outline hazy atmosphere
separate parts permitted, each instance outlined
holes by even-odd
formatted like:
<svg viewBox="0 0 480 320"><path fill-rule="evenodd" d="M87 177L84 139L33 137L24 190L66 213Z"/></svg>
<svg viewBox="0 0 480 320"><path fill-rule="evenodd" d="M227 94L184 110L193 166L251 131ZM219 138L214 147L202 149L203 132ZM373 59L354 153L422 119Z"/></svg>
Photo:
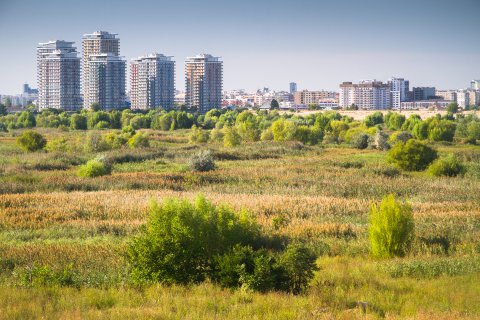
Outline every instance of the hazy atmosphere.
<svg viewBox="0 0 480 320"><path fill-rule="evenodd" d="M299 89L320 90L337 90L339 82L373 78L384 80L391 76L406 77L415 86L431 85L442 89L467 87L471 79L480 77L478 29L478 15L480 4L478 0L435 1L431 0L394 2L374 0L358 1L292 1L288 2L247 0L240 2L210 1L199 2L183 0L165 1L106 2L87 0L81 2L53 1L24 1L0 0L0 39L3 48L0 53L0 94L16 94L21 92L21 85L26 81L36 88L36 47L38 43L56 39L74 41L80 53L82 34L103 30L120 34L121 54L128 60L154 51L175 57L177 65L176 74L176 89L184 90L184 58L203 52L222 57L224 64L224 89L244 88L250 91L264 86L277 89L286 89L290 81L297 81Z"/></svg>

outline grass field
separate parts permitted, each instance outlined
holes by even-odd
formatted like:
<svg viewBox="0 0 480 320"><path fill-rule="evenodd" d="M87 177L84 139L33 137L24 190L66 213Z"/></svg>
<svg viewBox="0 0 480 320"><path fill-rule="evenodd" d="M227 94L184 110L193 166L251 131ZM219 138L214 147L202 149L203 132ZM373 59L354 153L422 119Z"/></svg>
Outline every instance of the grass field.
<svg viewBox="0 0 480 320"><path fill-rule="evenodd" d="M21 130L0 134L0 319L58 318L63 319L148 319L375 319L379 318L452 319L479 319L480 312L480 146L436 144L440 154L455 153L469 168L464 177L446 178L431 177L424 172L403 172L386 162L386 153L375 150L359 150L340 145L305 146L296 142L263 142L247 143L235 148L225 148L219 144L188 144L189 129L170 132L150 131L151 147L141 149L120 149L101 153L113 163L113 174L95 178L80 178L76 173L79 165L96 156L78 149L87 133L54 129L36 129L50 140L64 137L73 151L24 153L14 142ZM157 285L138 287L131 283L124 253L126 245L147 220L149 200L175 196L193 199L199 192L215 203L226 203L237 209L248 208L268 235L303 240L318 254L318 270L307 293L297 296L274 292L265 294L227 290L210 283L186 287ZM407 257L388 260L377 260L369 256L368 225L368 208L390 192L410 202L414 211L416 237L412 252ZM216 159L216 170L204 173L191 173L187 164L189 157L200 149L211 149ZM357 305L366 301L366 313Z"/></svg>

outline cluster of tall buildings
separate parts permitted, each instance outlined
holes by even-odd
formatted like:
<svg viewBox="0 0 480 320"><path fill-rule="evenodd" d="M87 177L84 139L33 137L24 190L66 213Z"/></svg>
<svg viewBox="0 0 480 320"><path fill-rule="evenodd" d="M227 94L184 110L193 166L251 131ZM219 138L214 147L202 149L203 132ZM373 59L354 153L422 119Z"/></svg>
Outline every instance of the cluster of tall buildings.
<svg viewBox="0 0 480 320"><path fill-rule="evenodd" d="M77 50L73 42L58 40L38 44L37 52L38 105L40 109L47 108L53 108L71 111L87 108L96 103L103 110L120 109L126 107L126 60L120 56L120 40L117 35L102 31L84 35L82 41L82 60L78 55ZM132 109L147 109L157 107L168 109L174 108L175 86L175 62L172 57L155 53L135 59L130 62L130 100ZM201 54L194 57L187 58L185 68L186 91L185 98L186 106L204 113L213 108L219 108L222 102L223 64L220 58L205 54Z"/></svg>

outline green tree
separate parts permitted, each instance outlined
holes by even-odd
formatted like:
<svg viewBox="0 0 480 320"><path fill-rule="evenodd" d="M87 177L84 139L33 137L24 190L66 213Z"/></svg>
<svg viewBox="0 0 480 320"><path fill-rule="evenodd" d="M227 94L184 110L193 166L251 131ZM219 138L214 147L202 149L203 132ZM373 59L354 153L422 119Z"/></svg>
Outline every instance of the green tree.
<svg viewBox="0 0 480 320"><path fill-rule="evenodd" d="M434 149L419 141L414 139L410 139L405 143L400 142L394 145L394 147L389 151L388 156L388 160L401 168L405 170L412 171L420 171L425 169L432 162L437 158L437 153Z"/></svg>
<svg viewBox="0 0 480 320"><path fill-rule="evenodd" d="M21 136L17 138L17 143L20 147L26 151L30 151L31 152L43 149L46 145L47 141L41 134L36 132L32 130L28 130L23 132Z"/></svg>
<svg viewBox="0 0 480 320"><path fill-rule="evenodd" d="M127 142L130 148L147 148L150 146L148 134L138 132L132 136Z"/></svg>
<svg viewBox="0 0 480 320"><path fill-rule="evenodd" d="M212 275L215 265L215 257L230 251L236 245L252 245L257 241L259 228L248 216L245 212L236 212L223 205L216 206L199 195L193 203L184 199L166 199L161 203L152 202L150 206L150 216L143 232L128 245L127 256L131 266L131 276L134 281L140 283L147 281L167 283L167 284L176 283L186 284L200 282Z"/></svg>
<svg viewBox="0 0 480 320"><path fill-rule="evenodd" d="M388 258L396 256L403 256L408 253L414 238L414 221L411 206L407 203L401 203L396 201L394 195L389 195L384 197L379 207L372 205L369 216L369 235L372 255L379 258Z"/></svg>
<svg viewBox="0 0 480 320"><path fill-rule="evenodd" d="M428 173L433 176L442 176L453 177L459 175L463 175L466 171L466 166L455 156L452 154L445 157L439 159L432 163L428 168Z"/></svg>
<svg viewBox="0 0 480 320"><path fill-rule="evenodd" d="M296 125L294 122L281 118L273 122L271 127L274 139L274 141L286 141L291 140L294 138L296 130Z"/></svg>
<svg viewBox="0 0 480 320"><path fill-rule="evenodd" d="M271 109L276 110L274 109L279 109L279 103L276 99L272 99L271 103L270 104Z"/></svg>
<svg viewBox="0 0 480 320"><path fill-rule="evenodd" d="M94 112L100 111L101 109L100 104L96 102L92 103L90 106L90 110Z"/></svg>
<svg viewBox="0 0 480 320"><path fill-rule="evenodd" d="M223 129L223 142L225 147L233 147L241 144L242 139L238 132L237 131L236 127L230 126L225 126Z"/></svg>
<svg viewBox="0 0 480 320"><path fill-rule="evenodd" d="M285 269L287 276L287 287L289 291L295 294L302 293L307 287L314 275L314 271L318 269L315 263L316 257L314 253L305 246L299 243L295 243L287 246L287 247L280 259L280 265Z"/></svg>
<svg viewBox="0 0 480 320"><path fill-rule="evenodd" d="M87 130L87 118L85 115L81 114L73 114L70 119L70 128L76 130Z"/></svg>
<svg viewBox="0 0 480 320"><path fill-rule="evenodd" d="M3 104L0 103L0 116L8 114L7 113L7 107Z"/></svg>
<svg viewBox="0 0 480 320"><path fill-rule="evenodd" d="M364 124L368 127L371 127L380 124L382 124L384 121L383 113L379 111L377 111L372 114L367 116L364 120Z"/></svg>
<svg viewBox="0 0 480 320"><path fill-rule="evenodd" d="M19 117L17 118L16 125L19 128L32 128L36 126L36 120L34 114L28 111L24 111L22 112L21 112Z"/></svg>
<svg viewBox="0 0 480 320"><path fill-rule="evenodd" d="M450 113L454 114L458 112L459 111L459 107L457 103L455 102L453 102L449 104L446 109L448 113Z"/></svg>
<svg viewBox="0 0 480 320"><path fill-rule="evenodd" d="M456 125L453 121L447 120L440 120L436 119L429 123L429 129L428 138L433 141L449 141L449 142L453 141L456 129Z"/></svg>

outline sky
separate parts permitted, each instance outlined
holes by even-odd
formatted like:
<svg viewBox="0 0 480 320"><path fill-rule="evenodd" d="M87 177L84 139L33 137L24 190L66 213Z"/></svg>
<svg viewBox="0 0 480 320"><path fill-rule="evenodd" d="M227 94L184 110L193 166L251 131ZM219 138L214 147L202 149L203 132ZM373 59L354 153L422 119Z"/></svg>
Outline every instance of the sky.
<svg viewBox="0 0 480 320"><path fill-rule="evenodd" d="M385 81L392 76L410 79L410 86L435 86L440 89L467 88L471 79L480 79L480 49L478 17L480 10L480 0L301 0L291 1L277 0L205 0L201 1L183 0L166 1L160 0L112 1L92 0L73 1L67 0L0 0L0 94L19 94L25 81L36 88L36 47L38 43L56 39L74 41L80 54L82 35L100 30L119 34L122 54L128 61L139 56L156 52L175 57L176 65L176 90L184 90L184 62L186 57L206 53L221 57L224 62L224 90L245 89L250 91L265 87L278 90L288 90L290 82L297 82L299 90L337 90L340 82L373 79Z"/></svg>

